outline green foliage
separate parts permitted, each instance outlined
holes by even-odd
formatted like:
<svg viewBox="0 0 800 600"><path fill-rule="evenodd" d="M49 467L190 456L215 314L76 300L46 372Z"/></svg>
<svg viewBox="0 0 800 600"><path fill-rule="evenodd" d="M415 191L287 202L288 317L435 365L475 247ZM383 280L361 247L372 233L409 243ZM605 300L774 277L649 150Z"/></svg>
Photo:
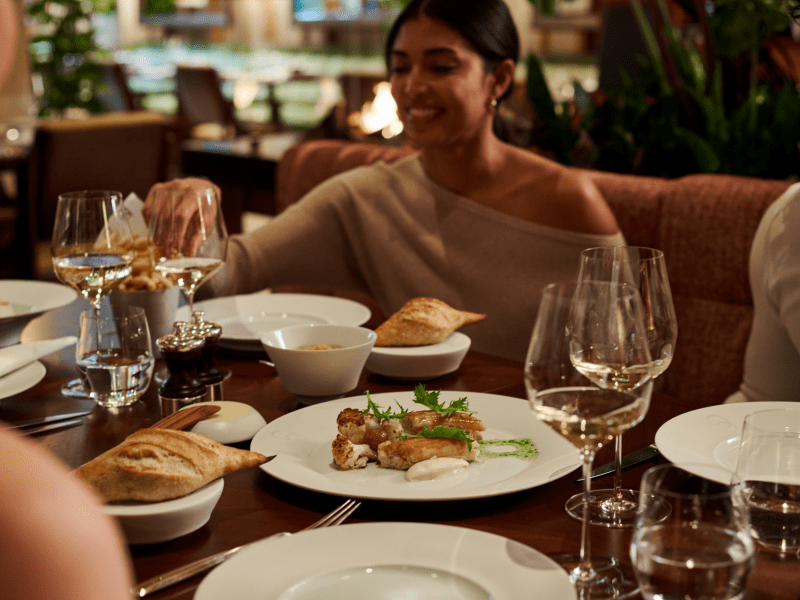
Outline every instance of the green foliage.
<svg viewBox="0 0 800 600"><path fill-rule="evenodd" d="M402 438L414 437L443 438L450 438L466 442L470 451L472 448L472 441L466 431L457 427L450 427L443 425L437 425L430 429L426 426L417 434L411 434L405 433L400 436Z"/></svg>
<svg viewBox="0 0 800 600"><path fill-rule="evenodd" d="M761 49L767 36L786 30L790 20L783 0L716 0L714 15L700 20L711 43L697 46L670 24L664 0L657 1L664 28L655 31L637 0L632 1L649 55L636 79L622 73L622 84L616 92L588 94L577 84L574 106L562 105L560 113L546 89L538 57L528 56L528 94L544 127L537 137L540 145L562 163L616 172L673 177L697 172L734 174L783 179L800 176L800 90L790 79L763 75L768 54Z"/></svg>
<svg viewBox="0 0 800 600"><path fill-rule="evenodd" d="M409 411L397 403L398 407L400 411L395 413L390 409L383 410L380 406L373 402L367 390L366 394L368 401L368 408L361 412L365 416L371 413L379 420L390 419L404 419L407 415Z"/></svg>
<svg viewBox="0 0 800 600"><path fill-rule="evenodd" d="M37 24L37 32L30 40L32 71L42 77L43 91L39 99L39 116L60 115L68 108L80 108L92 113L103 112L103 107L97 97L97 89L101 85L103 74L102 66L97 62L98 49L94 40L95 31L89 18L94 4L87 0L36 0L28 5L27 12Z"/></svg>
<svg viewBox="0 0 800 600"><path fill-rule="evenodd" d="M424 384L418 384L415 388L414 393L415 397L414 402L420 404L442 416L450 416L456 412L465 412L470 414L474 411L470 411L467 398L465 397L454 400L446 407L438 399L441 391L437 391L427 392Z"/></svg>

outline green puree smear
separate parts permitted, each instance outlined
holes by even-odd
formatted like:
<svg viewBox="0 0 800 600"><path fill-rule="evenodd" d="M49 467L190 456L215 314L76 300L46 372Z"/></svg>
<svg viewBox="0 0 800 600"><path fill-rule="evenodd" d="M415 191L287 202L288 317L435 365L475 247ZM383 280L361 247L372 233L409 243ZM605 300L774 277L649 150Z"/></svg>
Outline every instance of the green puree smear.
<svg viewBox="0 0 800 600"><path fill-rule="evenodd" d="M533 461L539 456L539 451L531 439L525 438L520 439L504 440L480 440L480 454L479 458L489 458L514 457L529 462ZM487 449L487 446L512 446L516 449L496 452Z"/></svg>

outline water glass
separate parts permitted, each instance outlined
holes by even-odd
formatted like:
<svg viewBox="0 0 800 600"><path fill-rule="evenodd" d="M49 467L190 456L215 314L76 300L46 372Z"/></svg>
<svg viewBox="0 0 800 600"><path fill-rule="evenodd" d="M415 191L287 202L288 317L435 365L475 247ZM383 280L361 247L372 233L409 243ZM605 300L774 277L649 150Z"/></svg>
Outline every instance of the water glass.
<svg viewBox="0 0 800 600"><path fill-rule="evenodd" d="M755 555L755 544L750 533L747 514L736 499L737 487L719 481L730 481L732 473L720 468L713 481L696 475L676 465L668 464L649 469L641 479L640 498L631 546L632 563L642 596L647 600L678 598L685 600L727 600L742 597Z"/></svg>
<svg viewBox="0 0 800 600"><path fill-rule="evenodd" d="M79 339L76 349L76 358L79 377L86 392L95 402L106 407L117 407L129 405L138 400L146 390L151 380L154 361L151 346L151 339L144 310L140 307L127 307L115 311L112 317L97 316L93 311L85 311L81 314Z"/></svg>
<svg viewBox="0 0 800 600"><path fill-rule="evenodd" d="M745 417L736 469L733 481L738 486L743 506L749 514L752 535L764 549L780 552L797 552L800 548L800 475L800 409L780 409L755 412Z"/></svg>

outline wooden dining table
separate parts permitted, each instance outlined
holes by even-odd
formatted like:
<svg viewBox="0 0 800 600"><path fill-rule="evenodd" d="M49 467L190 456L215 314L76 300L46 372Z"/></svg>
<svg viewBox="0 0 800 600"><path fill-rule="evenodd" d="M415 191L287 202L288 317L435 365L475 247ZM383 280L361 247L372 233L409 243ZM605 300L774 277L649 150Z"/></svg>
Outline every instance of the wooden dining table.
<svg viewBox="0 0 800 600"><path fill-rule="evenodd" d="M258 467L226 475L223 493L207 524L192 533L165 543L129 546L135 577L140 581L195 560L279 532L300 530L338 506L343 498L299 488L276 479ZM582 490L578 469L554 481L522 491L490 497L460 500L415 502L366 500L346 523L393 522L418 522L450 525L488 532L521 542L545 554L579 553L581 524L565 513L565 500ZM157 383L153 382L142 398L131 406L117 409L95 408L80 425L31 436L72 469L121 442L128 434L152 424L163 416L157 392ZM246 403L256 409L268 423L291 412L305 409L296 396L285 390L274 368L259 361L267 356L220 348L216 364L232 373L223 385L224 399ZM470 351L457 371L427 382L428 389L498 394L526 401L522 363ZM0 400L0 420L11 422L66 411L77 401L61 396L60 386L75 375L74 364L61 355L42 359L48 371L44 379L28 391ZM782 557L759 551L744 598L792 600L800 599L800 561L796 555ZM645 420L624 435L625 453L653 443L657 429L670 418L699 407L675 398L655 392ZM615 558L630 565L629 550L632 530L590 526L591 553ZM414 382L393 380L364 371L353 394L410 391ZM191 599L204 576L200 575L151 596L155 599ZM637 489L644 470L666 459L657 459L623 470L623 485ZM612 460L612 448L599 451L595 465ZM612 475L593 480L592 486L611 487ZM249 441L235 445L249 449Z"/></svg>

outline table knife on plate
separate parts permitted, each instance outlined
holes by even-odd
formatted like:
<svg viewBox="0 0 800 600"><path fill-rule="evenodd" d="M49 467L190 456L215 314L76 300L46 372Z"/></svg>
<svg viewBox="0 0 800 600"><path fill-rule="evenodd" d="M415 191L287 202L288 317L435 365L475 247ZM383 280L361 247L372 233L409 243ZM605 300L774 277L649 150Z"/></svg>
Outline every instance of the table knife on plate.
<svg viewBox="0 0 800 600"><path fill-rule="evenodd" d="M623 457L621 467L623 469L652 459L660 454L657 448L654 444L633 452ZM614 460L593 470L590 478L594 479L614 472L615 466ZM583 482L583 476L577 480Z"/></svg>

